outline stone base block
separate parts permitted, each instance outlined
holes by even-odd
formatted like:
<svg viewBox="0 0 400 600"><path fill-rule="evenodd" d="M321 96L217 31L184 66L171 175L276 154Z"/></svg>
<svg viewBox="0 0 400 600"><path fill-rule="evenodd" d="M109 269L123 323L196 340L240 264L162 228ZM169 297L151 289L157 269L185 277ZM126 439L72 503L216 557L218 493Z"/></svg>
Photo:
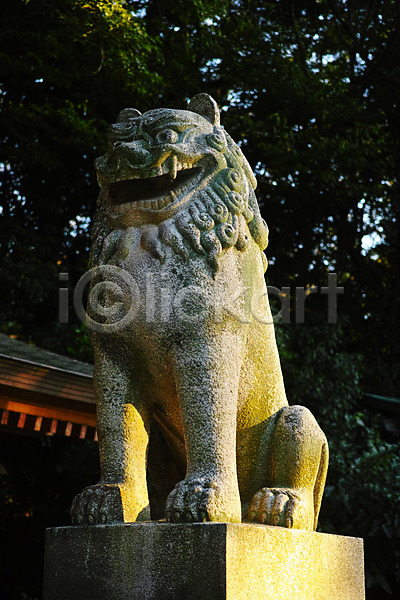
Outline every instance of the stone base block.
<svg viewBox="0 0 400 600"><path fill-rule="evenodd" d="M44 600L267 600L281 598L296 600L364 600L363 544L361 539L251 524L232 524L214 523L192 524L135 523L103 526L51 528L47 530L44 587Z"/></svg>

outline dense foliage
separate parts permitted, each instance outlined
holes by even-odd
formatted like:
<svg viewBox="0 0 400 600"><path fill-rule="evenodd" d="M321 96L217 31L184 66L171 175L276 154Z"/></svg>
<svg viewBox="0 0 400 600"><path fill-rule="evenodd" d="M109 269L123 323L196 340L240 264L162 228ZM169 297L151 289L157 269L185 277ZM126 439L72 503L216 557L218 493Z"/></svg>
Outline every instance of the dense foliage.
<svg viewBox="0 0 400 600"><path fill-rule="evenodd" d="M222 109L225 128L240 142L258 176L258 198L271 231L268 283L277 287L290 286L293 308L295 286L311 289L327 284L327 274L335 272L345 292L338 300L339 324L327 324L326 297L314 293L306 302L306 324L280 324L278 333L290 402L304 403L312 409L329 437L332 459L320 526L324 531L365 536L369 599L396 596L400 590L399 457L394 439L386 439L380 419L365 408L363 391L398 397L400 386L400 144L399 139L400 51L400 5L394 0L192 0L95 1L91 0L3 0L0 34L0 121L3 143L0 153L0 244L1 278L0 324L3 331L51 349L89 360L90 351L85 332L71 309L69 326L58 323L58 272L68 272L70 289L86 268L89 242L89 223L98 193L91 161L105 149L107 125L125 105L143 110L158 106L184 107L187 99L202 90L213 94Z"/></svg>

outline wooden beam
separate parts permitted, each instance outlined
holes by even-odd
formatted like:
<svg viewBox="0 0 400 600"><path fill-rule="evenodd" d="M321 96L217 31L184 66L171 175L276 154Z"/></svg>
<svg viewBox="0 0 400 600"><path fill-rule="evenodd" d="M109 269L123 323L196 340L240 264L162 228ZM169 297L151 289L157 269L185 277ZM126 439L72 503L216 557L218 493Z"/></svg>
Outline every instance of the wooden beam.
<svg viewBox="0 0 400 600"><path fill-rule="evenodd" d="M0 409L7 411L11 411L27 415L31 415L43 418L48 418L56 420L94 427L96 427L96 422L95 407L85 406L85 409L80 411L67 409L54 406L38 406L24 402L24 403L0 397Z"/></svg>

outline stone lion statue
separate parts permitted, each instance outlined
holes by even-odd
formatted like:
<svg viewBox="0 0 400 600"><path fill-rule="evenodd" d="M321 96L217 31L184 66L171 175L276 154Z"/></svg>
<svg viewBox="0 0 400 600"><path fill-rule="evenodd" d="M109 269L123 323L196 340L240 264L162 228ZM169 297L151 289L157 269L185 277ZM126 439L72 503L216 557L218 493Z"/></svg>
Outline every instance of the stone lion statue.
<svg viewBox="0 0 400 600"><path fill-rule="evenodd" d="M124 109L111 129L109 151L95 162L101 191L94 223L91 253L91 287L87 312L95 356L94 377L101 470L100 482L83 490L75 499L71 510L73 524L90 524L166 519L170 522L253 522L312 530L316 528L328 463L327 440L309 410L301 406L288 407L264 278L268 229L260 214L255 194L256 180L242 152L220 124L220 114L215 101L205 93L191 99L186 110L156 109L143 113L131 108Z"/></svg>

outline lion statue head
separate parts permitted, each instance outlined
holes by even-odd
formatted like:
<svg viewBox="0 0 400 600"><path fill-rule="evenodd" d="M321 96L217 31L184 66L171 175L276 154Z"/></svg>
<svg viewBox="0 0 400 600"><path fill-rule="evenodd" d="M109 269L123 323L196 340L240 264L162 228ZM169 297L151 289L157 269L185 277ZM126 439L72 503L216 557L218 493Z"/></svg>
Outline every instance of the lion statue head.
<svg viewBox="0 0 400 600"><path fill-rule="evenodd" d="M220 113L215 101L208 94L198 94L189 102L187 110L155 109L141 114L137 109L127 108L121 111L115 123L110 128L108 153L94 161L101 191L94 223L91 259L92 265L115 262L115 256L126 255L133 239L158 260L164 261L167 246L186 260L192 252L203 257L211 267L213 275L218 271L218 261L223 252L233 247L240 251L244 250L252 237L263 252L268 243L268 229L260 214L255 194L256 180L249 165L240 148L220 125Z"/></svg>

